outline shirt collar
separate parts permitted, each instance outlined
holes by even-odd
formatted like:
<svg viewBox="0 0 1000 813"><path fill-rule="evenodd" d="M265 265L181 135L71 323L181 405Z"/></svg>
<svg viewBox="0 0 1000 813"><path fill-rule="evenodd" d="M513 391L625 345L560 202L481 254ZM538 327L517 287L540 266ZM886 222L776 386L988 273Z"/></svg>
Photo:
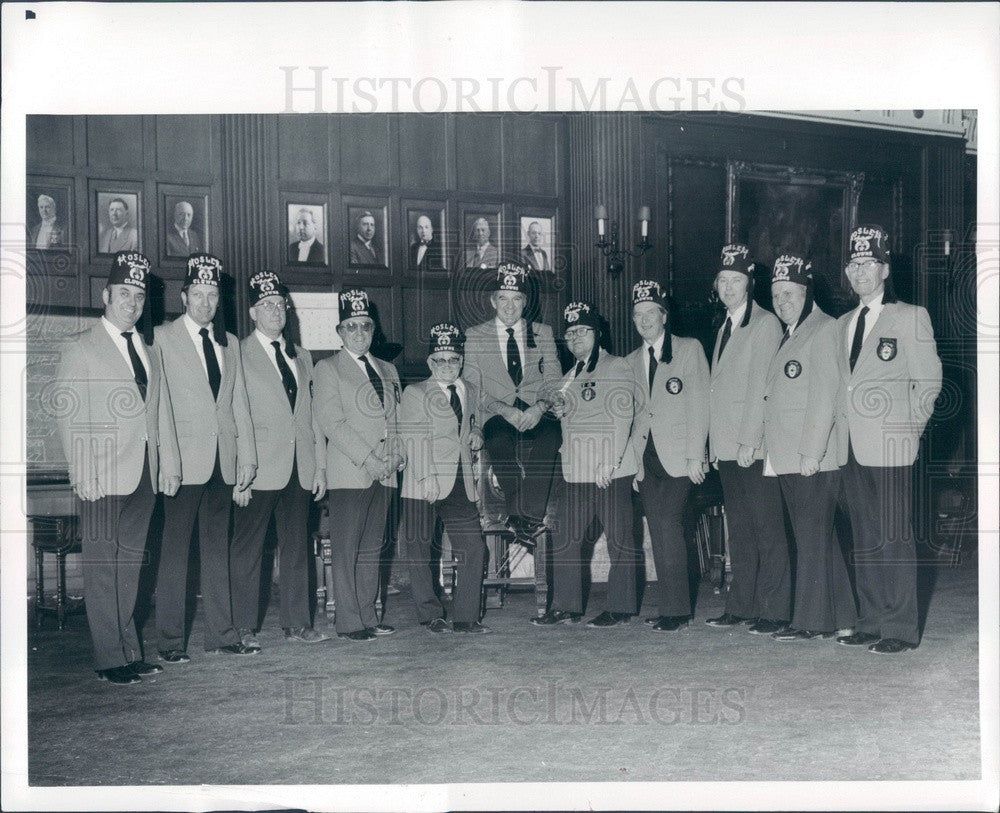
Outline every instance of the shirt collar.
<svg viewBox="0 0 1000 813"><path fill-rule="evenodd" d="M735 312L730 315L727 310L727 315L732 321L732 327L734 328L738 327L741 323L748 304L748 300L744 300L740 307Z"/></svg>
<svg viewBox="0 0 1000 813"><path fill-rule="evenodd" d="M882 292L877 296L866 306L860 300L856 311L859 313L862 307L868 307L869 311L880 311L883 306L883 302L885 293L884 287Z"/></svg>
<svg viewBox="0 0 1000 813"><path fill-rule="evenodd" d="M644 341L645 348L653 348L657 357L660 356L666 335L666 331L664 331L657 340L650 344Z"/></svg>
<svg viewBox="0 0 1000 813"><path fill-rule="evenodd" d="M279 335L279 337L275 340L270 339L261 331L255 328L254 333L258 340L265 349L269 351L273 350L272 341L278 341L283 352L286 352L286 343L284 337Z"/></svg>
<svg viewBox="0 0 1000 813"><path fill-rule="evenodd" d="M310 240L303 241L299 241L299 245L303 245L310 246L315 242L316 238L315 235L314 237L309 239Z"/></svg>
<svg viewBox="0 0 1000 813"><path fill-rule="evenodd" d="M185 312L181 318L189 334L194 341L200 341L202 337L198 334L202 328ZM215 344L214 332L211 326L208 326L208 338Z"/></svg>
<svg viewBox="0 0 1000 813"><path fill-rule="evenodd" d="M126 340L122 336L123 331L113 324L106 316L102 315L101 317L101 321L109 335L116 343L122 343ZM137 332L134 325L130 330L134 333Z"/></svg>
<svg viewBox="0 0 1000 813"><path fill-rule="evenodd" d="M525 321L522 316L513 326L515 337L523 336ZM508 326L498 316L494 318L498 334L503 335L507 335L507 330Z"/></svg>
<svg viewBox="0 0 1000 813"><path fill-rule="evenodd" d="M460 397L464 397L465 393L465 386L460 376L453 382ZM449 385L434 379L435 383L447 394Z"/></svg>

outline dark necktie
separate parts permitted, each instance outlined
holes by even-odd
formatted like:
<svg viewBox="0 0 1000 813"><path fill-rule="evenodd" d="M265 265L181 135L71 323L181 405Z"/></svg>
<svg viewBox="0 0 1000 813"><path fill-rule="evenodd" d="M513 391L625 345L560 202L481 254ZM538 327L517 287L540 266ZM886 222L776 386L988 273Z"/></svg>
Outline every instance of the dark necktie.
<svg viewBox="0 0 1000 813"><path fill-rule="evenodd" d="M731 335L731 331L732 325L731 318L727 316L721 338L717 360L721 358L722 354Z"/></svg>
<svg viewBox="0 0 1000 813"><path fill-rule="evenodd" d="M864 339L865 325L865 317L869 310L868 306L864 306L861 310L858 318L852 342L849 361L850 365L850 370L853 372L855 365L860 354Z"/></svg>
<svg viewBox="0 0 1000 813"><path fill-rule="evenodd" d="M779 349L787 342L790 337L790 328L786 326L781 341L779 345Z"/></svg>
<svg viewBox="0 0 1000 813"><path fill-rule="evenodd" d="M649 392L652 393L654 380L657 367L657 361L655 355L655 349L649 346L648 351L649 358L648 377Z"/></svg>
<svg viewBox="0 0 1000 813"><path fill-rule="evenodd" d="M459 430L460 432L463 418L463 412L460 399L457 393L457 389L455 384L450 384L447 388L450 394L449 399L451 407L456 417L458 424Z"/></svg>
<svg viewBox="0 0 1000 813"><path fill-rule="evenodd" d="M579 376L583 369L585 364L582 360L576 364L574 375L574 379Z"/></svg>
<svg viewBox="0 0 1000 813"><path fill-rule="evenodd" d="M283 387L288 398L291 409L294 413L297 394L297 384L293 373L286 361L282 352L280 343L276 340L271 342L271 346L274 348L276 360L282 381Z"/></svg>
<svg viewBox="0 0 1000 813"><path fill-rule="evenodd" d="M217 400L221 383L221 373L215 351L208 332L208 328L200 328L199 333L202 338L202 347L207 369L208 377L214 400Z"/></svg>
<svg viewBox="0 0 1000 813"><path fill-rule="evenodd" d="M514 329L509 326L506 330L508 335L507 346L507 368L510 376L515 386L519 386L523 377L522 363L518 346L514 336Z"/></svg>
<svg viewBox="0 0 1000 813"><path fill-rule="evenodd" d="M384 390L383 383L377 372L368 359L366 355L360 357L366 370L367 375L377 394L381 405L384 407Z"/></svg>
<svg viewBox="0 0 1000 813"><path fill-rule="evenodd" d="M121 332L122 337L126 340L128 353L133 370L134 378L142 399L146 400L148 380L146 370L133 344L132 338L134 333L132 331Z"/></svg>

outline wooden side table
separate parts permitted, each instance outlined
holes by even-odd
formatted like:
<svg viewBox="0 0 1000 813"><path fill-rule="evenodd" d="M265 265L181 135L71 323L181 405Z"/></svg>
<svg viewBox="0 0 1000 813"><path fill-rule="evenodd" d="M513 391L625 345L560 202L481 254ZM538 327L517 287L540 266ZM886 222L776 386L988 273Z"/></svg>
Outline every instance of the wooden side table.
<svg viewBox="0 0 1000 813"><path fill-rule="evenodd" d="M68 554L81 552L78 517L74 515L28 515L32 535L31 541L35 554L35 599L34 610L36 627L41 625L43 615L47 613L56 615L59 630L64 629L66 615L85 610L83 602L69 603L66 591L65 561ZM44 554L53 554L56 559L56 572L57 586L54 604L47 602L44 589Z"/></svg>

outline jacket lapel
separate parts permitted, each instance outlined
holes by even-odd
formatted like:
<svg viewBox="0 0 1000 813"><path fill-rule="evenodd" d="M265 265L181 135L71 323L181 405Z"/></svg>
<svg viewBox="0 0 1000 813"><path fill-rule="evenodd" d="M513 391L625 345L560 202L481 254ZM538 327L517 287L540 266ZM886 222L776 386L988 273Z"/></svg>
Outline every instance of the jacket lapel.
<svg viewBox="0 0 1000 813"><path fill-rule="evenodd" d="M278 398L280 402L287 403L287 398L281 378L267 351L253 333L247 345L249 351L244 356L244 366L253 366L259 375L269 382L268 386L271 390L274 397Z"/></svg>
<svg viewBox="0 0 1000 813"><path fill-rule="evenodd" d="M203 390L203 397L210 402L214 401L205 369L200 347L196 347L183 322L183 316L176 319L169 325L169 329L173 331L173 340L179 348L181 353L186 359L185 366L194 371L192 375L199 383L195 385Z"/></svg>

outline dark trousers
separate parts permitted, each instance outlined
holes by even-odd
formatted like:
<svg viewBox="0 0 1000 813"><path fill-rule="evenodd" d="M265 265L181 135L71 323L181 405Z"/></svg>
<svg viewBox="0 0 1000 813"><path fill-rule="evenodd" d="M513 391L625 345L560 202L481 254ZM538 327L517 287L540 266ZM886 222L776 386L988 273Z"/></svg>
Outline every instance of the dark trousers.
<svg viewBox="0 0 1000 813"><path fill-rule="evenodd" d="M785 532L780 487L776 477L763 477L763 461L758 460L745 469L734 461L719 461L719 471L724 493L732 574L726 605L726 612L737 616L775 621L788 621L790 616L790 570L788 540Z"/></svg>
<svg viewBox="0 0 1000 813"><path fill-rule="evenodd" d="M484 440L494 473L503 491L508 514L526 516L540 520L545 517L555 464L555 458L561 442L561 428L559 422L547 413L532 430L521 433L500 416L491 417L483 427Z"/></svg>
<svg viewBox="0 0 1000 813"><path fill-rule="evenodd" d="M95 501L80 501L82 560L86 614L93 644L95 668L101 670L119 667L143 658L134 616L140 571L146 555L146 540L156 498L152 488L147 464L143 466L139 484L131 494L107 496Z"/></svg>
<svg viewBox="0 0 1000 813"><path fill-rule="evenodd" d="M848 461L842 472L842 480L852 528L854 564L859 605L856 631L902 640L913 645L919 642L916 578L916 550L912 527L912 466L872 467L859 465L850 447Z"/></svg>
<svg viewBox="0 0 1000 813"><path fill-rule="evenodd" d="M238 643L240 639L232 623L229 570L229 521L233 486L224 482L217 456L215 466L209 481L199 485L181 485L175 497L164 499L164 525L156 589L156 617L159 651L185 650L186 604L188 561L194 524L197 518L199 537L200 565L200 589L206 625L203 638L206 650Z"/></svg>
<svg viewBox="0 0 1000 813"><path fill-rule="evenodd" d="M256 630L260 616L260 580L265 537L270 519L274 517L278 548L280 579L280 602L279 621L282 628L307 627L311 626L308 587L308 545L307 532L310 492L300 486L297 463L293 463L290 479L282 490L253 490L249 504L244 508L234 507L232 543L230 549L230 569L233 621L238 630Z"/></svg>
<svg viewBox="0 0 1000 813"><path fill-rule="evenodd" d="M834 517L841 481L840 470L815 473L808 477L797 474L783 474L778 477L794 533L796 550L796 574L792 626L797 629L824 632L853 628L856 620L854 598L841 548L834 532Z"/></svg>
<svg viewBox="0 0 1000 813"><path fill-rule="evenodd" d="M447 497L432 504L420 499L403 499L403 514L400 537L400 546L408 560L412 592L419 622L427 623L446 614L435 588L438 581L431 551L437 517L441 519L449 538L452 552L456 559L457 583L452 600L452 621L470 623L479 621L480 601L486 549L476 505L466 497L460 467L454 486Z"/></svg>
<svg viewBox="0 0 1000 813"><path fill-rule="evenodd" d="M631 477L613 479L608 489L600 489L593 483L565 483L565 491L557 513L557 522L553 534L553 588L552 611L583 613L583 573L582 546L590 528L595 519L600 523L606 536L610 562L607 611L630 614L637 613L637 579L638 555L632 534Z"/></svg>
<svg viewBox="0 0 1000 813"><path fill-rule="evenodd" d="M671 477L664 469L657 456L650 438L643 456L644 478L638 485L649 528L657 579L656 591L659 616L687 616L691 614L691 598L689 584L687 546L684 538L683 521L685 504L692 484L688 477Z"/></svg>
<svg viewBox="0 0 1000 813"><path fill-rule="evenodd" d="M336 630L340 635L374 627L379 623L375 606L379 580L380 557L391 489L376 482L365 489L331 489L327 494L332 533L333 585L336 604Z"/></svg>

